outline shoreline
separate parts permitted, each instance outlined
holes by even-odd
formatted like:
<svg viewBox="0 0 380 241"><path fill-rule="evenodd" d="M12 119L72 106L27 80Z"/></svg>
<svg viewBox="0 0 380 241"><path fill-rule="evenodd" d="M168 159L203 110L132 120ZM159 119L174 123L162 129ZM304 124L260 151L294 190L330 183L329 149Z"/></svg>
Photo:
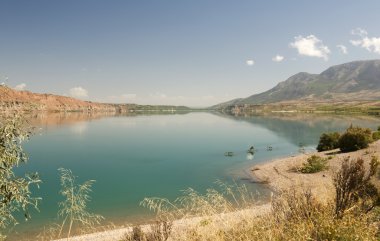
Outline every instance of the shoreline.
<svg viewBox="0 0 380 241"><path fill-rule="evenodd" d="M343 160L348 157L355 159L361 157L368 164L373 155L379 156L380 150L380 141L375 141L368 148L348 153L340 153L336 150L321 152L311 152L288 157L277 158L272 160L264 161L258 164L251 166L249 173L252 179L265 186L273 192L278 192L283 190L294 189L299 191L310 190L313 195L321 202L328 202L333 200L335 194L333 182L333 178L335 173L340 167ZM225 220L228 219L228 223L238 222L244 216L248 215L256 217L271 213L271 204L269 203L259 204L251 208L228 213L223 213L211 216L192 217L183 219L175 220L173 223L172 235L176 237L175 233L179 233L185 229L197 226L203 221L208 220L212 220L215 225L225 225ZM58 241L68 240L75 241L83 241L87 240L100 241L106 240L108 241L121 240L125 234L132 231L132 226L116 227L114 229L97 232L66 238L55 240ZM328 169L317 173L307 174L292 171L293 168L301 166L310 155L317 155L325 158L330 157L328 161ZM143 231L147 231L151 230L151 224L147 223L141 226Z"/></svg>
<svg viewBox="0 0 380 241"><path fill-rule="evenodd" d="M332 173L329 172L331 169L330 161L334 161L338 158L329 159L329 170L319 172L310 174L305 174L293 171L291 169L301 166L309 156L315 155L327 158L326 153L310 152L312 153L299 154L294 156L279 158L252 166L249 171L252 179L257 183L267 186L268 189L275 193L285 190L294 189L298 191L309 190L316 196L323 201L327 201L332 199L333 195L332 191L333 191Z"/></svg>
<svg viewBox="0 0 380 241"><path fill-rule="evenodd" d="M227 228L226 224L226 220L228 220L227 224L238 223L240 219L250 217L256 217L261 216L267 214L271 211L271 206L268 202L267 204L258 205L251 208L227 213L221 213L216 215L208 216L199 216L180 219L173 221L172 234L175 237L179 237L175 234L179 234L184 231L182 230L194 228L204 221L211 222L215 225L219 226L224 226ZM75 236L68 238L64 238L53 240L56 241L63 241L67 240L74 241L117 241L122 240L125 234L132 232L134 226L129 226L125 227L121 227L109 230L97 232L81 235ZM149 232L152 228L152 224L147 224L143 225L139 225L144 232L148 231ZM174 240L169 238L168 240Z"/></svg>
<svg viewBox="0 0 380 241"><path fill-rule="evenodd" d="M380 150L380 140L370 144L368 148L348 153L340 153L338 149L329 151L300 154L294 156L274 159L270 161L257 164L252 166L249 171L253 180L268 186L274 193L282 190L293 189L300 191L310 190L313 195L321 202L327 202L333 200L335 193L333 182L333 178L336 172L340 167L344 159L349 158L353 159L362 158L367 165L373 156L379 156ZM328 158L328 169L317 173L301 173L294 171L294 168L300 167L306 160L306 159L312 155L316 155L324 158Z"/></svg>

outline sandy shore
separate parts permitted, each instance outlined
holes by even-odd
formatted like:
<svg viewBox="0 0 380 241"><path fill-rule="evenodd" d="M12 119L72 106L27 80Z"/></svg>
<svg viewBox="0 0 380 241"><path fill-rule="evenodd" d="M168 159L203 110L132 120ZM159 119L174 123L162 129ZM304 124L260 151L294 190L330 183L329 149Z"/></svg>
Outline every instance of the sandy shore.
<svg viewBox="0 0 380 241"><path fill-rule="evenodd" d="M173 241L177 239L182 233L183 235L183 230L187 229L188 230L199 226L204 221L211 223L219 228L225 226L226 228L231 225L237 224L240 220L255 217L266 214L270 212L271 208L270 204L266 204L262 205L258 205L251 209L246 209L235 212L225 213L220 214L206 217L196 217L177 220L173 222L171 237L177 237L168 239ZM78 236L56 240L57 241L63 241L67 240L74 241L119 241L128 233L132 232L132 227L124 227L126 228L121 228ZM142 225L141 227L143 231L149 231L151 227L147 224L148 225Z"/></svg>
<svg viewBox="0 0 380 241"><path fill-rule="evenodd" d="M339 153L339 149L331 151L309 153L290 157L277 159L272 161L263 163L253 166L250 170L252 177L259 182L266 183L274 191L279 191L287 189L310 190L320 201L325 202L333 199L335 194L333 182L333 178L336 172L340 168L342 161L348 157L355 159L361 157L367 165L373 156L379 156L380 150L380 140L371 144L368 148L354 152L346 153ZM326 158L332 158L328 161L329 169L324 171L312 174L304 174L294 171L294 169L301 166L310 155L317 155Z"/></svg>
<svg viewBox="0 0 380 241"><path fill-rule="evenodd" d="M335 193L334 194L333 178L335 173L340 167L343 160L348 157L356 159L360 157L368 164L373 156L377 156L380 152L380 141L373 143L366 149L348 153L341 153L337 150L317 153L317 152L282 158L263 163L253 166L250 170L252 177L259 182L266 183L274 192L289 189L310 190L320 201L325 202L333 200ZM224 225L231 225L238 222L246 217L253 217L268 214L271 210L270 204L265 204L249 209L228 213L219 214L209 217L198 217L176 220L173 224L171 237L177 237L184 229L188 229L194 227L199 226L202 221L207 220L212 221L213 224L218 226L219 228ZM111 230L73 237L69 239L60 239L60 241L66 240L75 241L111 241L122 240L125 234L132 231L132 227L125 227ZM328 161L329 169L324 171L312 174L303 174L292 170L301 166L310 155L317 155L325 158L330 157ZM142 229L147 231L150 229L150 225L143 225Z"/></svg>

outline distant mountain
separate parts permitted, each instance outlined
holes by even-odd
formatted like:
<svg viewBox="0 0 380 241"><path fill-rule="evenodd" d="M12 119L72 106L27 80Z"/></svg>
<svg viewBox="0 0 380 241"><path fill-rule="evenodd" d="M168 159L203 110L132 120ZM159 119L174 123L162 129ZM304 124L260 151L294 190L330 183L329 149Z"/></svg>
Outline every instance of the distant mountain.
<svg viewBox="0 0 380 241"><path fill-rule="evenodd" d="M380 60L369 60L365 61L356 61L334 66L331 67L319 74L311 74L304 72L299 73L278 84L274 88L262 93L253 95L246 98L238 99L216 105L215 108L234 105L253 104L265 104L298 100L310 101L343 100L380 100Z"/></svg>

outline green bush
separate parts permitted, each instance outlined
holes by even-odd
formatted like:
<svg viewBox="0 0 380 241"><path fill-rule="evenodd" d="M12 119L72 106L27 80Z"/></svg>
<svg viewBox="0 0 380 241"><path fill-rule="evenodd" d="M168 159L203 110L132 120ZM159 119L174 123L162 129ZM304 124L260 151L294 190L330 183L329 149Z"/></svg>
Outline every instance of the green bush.
<svg viewBox="0 0 380 241"><path fill-rule="evenodd" d="M338 142L339 147L342 152L347 152L354 151L368 147L368 145L372 142L373 142L372 136L372 132L370 129L366 128L356 127L350 126L346 131L339 139L339 144Z"/></svg>
<svg viewBox="0 0 380 241"><path fill-rule="evenodd" d="M300 172L305 173L314 173L322 171L327 169L328 168L327 163L327 159L325 158L320 157L320 156L313 155L307 159L306 164L305 162L301 168L300 167Z"/></svg>
<svg viewBox="0 0 380 241"><path fill-rule="evenodd" d="M27 162L27 156L22 147L22 142L28 140L31 134L30 129L24 119L19 116L16 115L12 116L1 117L0 122L0 240L6 239L4 234L11 230L12 226L18 224L17 218L21 217L21 215L17 213L22 213L27 221L30 217L30 208L37 208L40 198L34 197L32 191L32 187L37 187L41 182L37 173L24 174L24 176L18 175L21 172L17 170L20 165Z"/></svg>
<svg viewBox="0 0 380 241"><path fill-rule="evenodd" d="M319 143L318 144L317 149L319 152L323 151L332 150L338 148L339 141L340 135L338 132L333 132L331 133L323 133L320 137Z"/></svg>
<svg viewBox="0 0 380 241"><path fill-rule="evenodd" d="M380 131L375 131L377 132L373 132L372 137L373 140L376 141L380 139Z"/></svg>

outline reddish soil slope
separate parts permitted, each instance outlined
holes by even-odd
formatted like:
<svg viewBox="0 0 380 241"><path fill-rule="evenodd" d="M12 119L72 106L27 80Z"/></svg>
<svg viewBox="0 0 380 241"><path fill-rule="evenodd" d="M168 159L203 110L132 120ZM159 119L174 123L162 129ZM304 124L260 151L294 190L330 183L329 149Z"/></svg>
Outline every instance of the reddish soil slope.
<svg viewBox="0 0 380 241"><path fill-rule="evenodd" d="M49 94L42 94L34 93L27 91L17 91L5 86L0 86L0 111L14 110L25 111L47 111L51 112L70 111L93 112L91 111L110 112L124 112L128 111L128 105L116 104L108 104L79 100L74 98Z"/></svg>

